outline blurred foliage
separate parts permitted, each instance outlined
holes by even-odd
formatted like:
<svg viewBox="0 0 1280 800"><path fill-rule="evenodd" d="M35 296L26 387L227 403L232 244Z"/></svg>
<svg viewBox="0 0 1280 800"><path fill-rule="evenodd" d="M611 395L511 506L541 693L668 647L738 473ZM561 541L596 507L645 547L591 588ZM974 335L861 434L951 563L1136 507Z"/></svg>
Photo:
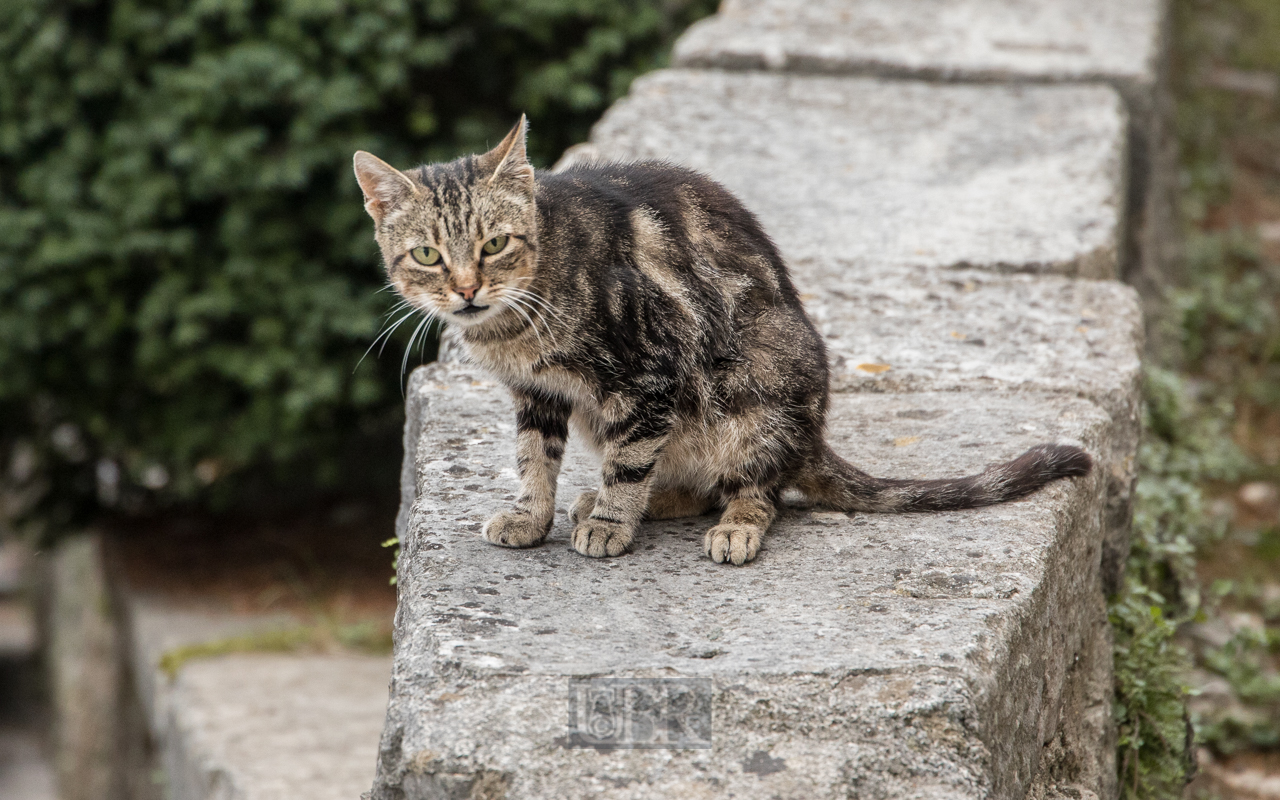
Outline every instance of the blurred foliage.
<svg viewBox="0 0 1280 800"><path fill-rule="evenodd" d="M1224 677L1240 699L1253 703L1270 697L1276 686L1265 665L1275 639L1267 631L1237 635L1222 646L1192 655L1178 643L1180 625L1210 622L1234 587L1220 584L1205 592L1198 571L1205 556L1224 547L1232 535L1229 507L1215 511L1208 498L1246 478L1266 477L1268 471L1233 442L1233 427L1258 410L1280 410L1280 268L1259 241L1255 224L1271 212L1266 195L1280 196L1280 120L1275 97L1280 88L1280 5L1271 0L1174 0L1173 84L1176 96L1176 131L1180 150L1186 262L1179 287L1171 287L1164 319L1155 320L1179 346L1164 365L1148 366L1145 387L1146 410L1134 520L1134 542L1124 588L1112 601L1111 616L1116 636L1116 718L1120 725L1120 776L1125 798L1178 797L1194 763L1186 711L1187 683L1193 664ZM1237 720L1226 717L1216 721L1198 720L1194 741L1216 745L1265 744L1275 721L1241 729Z"/></svg>
<svg viewBox="0 0 1280 800"><path fill-rule="evenodd" d="M1230 405L1197 396L1197 385L1166 369L1151 366L1146 369L1144 388L1144 432L1135 497L1132 549L1122 590L1112 600L1109 611L1115 637L1116 720L1119 730L1119 770L1123 797L1144 800L1177 796L1194 765L1186 711L1188 654L1175 640L1179 625L1196 618L1203 604L1194 559L1197 549L1221 538L1226 522L1207 512L1203 489L1206 482L1235 480L1249 463L1229 437Z"/></svg>
<svg viewBox="0 0 1280 800"><path fill-rule="evenodd" d="M349 162L355 149L367 149L402 167L478 151L497 141L524 111L531 120L530 155L544 165L577 140L638 73L662 64L676 32L714 8L714 0L129 0L8 0L0 5L0 259L0 453L7 476L9 513L33 511L56 526L83 519L104 504L130 509L172 501L242 502L252 485L311 487L376 480L394 486L400 414L400 358L357 364L392 299L375 293L384 280Z"/></svg>
<svg viewBox="0 0 1280 800"><path fill-rule="evenodd" d="M1228 202L1236 156L1271 173L1280 170L1280 114L1274 101L1274 88L1268 86L1267 76L1280 76L1280 5L1271 0L1176 0L1172 5L1175 30L1173 78L1176 95L1176 129L1182 164L1182 206L1188 220L1197 227L1206 222L1211 210Z"/></svg>
<svg viewBox="0 0 1280 800"><path fill-rule="evenodd" d="M1221 753L1230 754L1244 748L1271 749L1280 747L1280 676L1272 666L1275 657L1280 654L1280 630L1273 628L1249 628L1238 632L1221 647L1209 648L1203 656L1203 666L1225 679L1233 695L1239 702L1238 706L1229 706L1198 721L1197 738Z"/></svg>

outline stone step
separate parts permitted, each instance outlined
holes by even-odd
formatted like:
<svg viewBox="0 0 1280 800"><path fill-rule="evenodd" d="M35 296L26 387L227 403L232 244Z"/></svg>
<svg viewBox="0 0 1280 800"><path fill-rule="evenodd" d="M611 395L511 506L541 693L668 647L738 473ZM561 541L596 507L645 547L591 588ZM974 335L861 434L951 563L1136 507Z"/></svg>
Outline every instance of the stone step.
<svg viewBox="0 0 1280 800"><path fill-rule="evenodd" d="M0 723L0 798L7 800L57 800L54 776L36 732L25 726L12 726Z"/></svg>
<svg viewBox="0 0 1280 800"><path fill-rule="evenodd" d="M718 14L692 26L675 45L672 62L679 66L928 78L944 80L1020 81L1112 81L1149 98L1156 84L1165 12L1163 0L1021 0L1017 4L1002 0L810 0L724 0Z"/></svg>
<svg viewBox="0 0 1280 800"><path fill-rule="evenodd" d="M390 658L346 651L347 640L378 620L362 607L358 590L345 595L345 614L316 588L339 580L325 572L332 561L318 532L308 553L313 574L301 575L271 551L245 554L247 543L232 536L211 542L178 523L179 541L150 530L131 540L119 531L64 538L48 555L49 654L62 800L295 800L351 800L367 789L373 779L378 739L385 717ZM187 553L217 552L229 564L186 563ZM286 531L274 530L277 549L292 541ZM285 587L263 576L287 574L293 581ZM304 593L311 607L290 601L289 591ZM356 573L368 566L362 561L347 564ZM255 611L263 603L282 611ZM341 626L338 618L359 620Z"/></svg>
<svg viewBox="0 0 1280 800"><path fill-rule="evenodd" d="M1110 280L1151 252L1130 227L1155 231L1150 169L1163 6L1158 0L1002 3L992 0L872 2L727 0L721 14L690 29L675 50L680 68L642 77L558 168L588 159L665 159L708 173L741 197L775 239L829 348L835 389L829 421L832 446L872 473L913 478L970 473L1042 440L1081 442L1097 459L1095 472L1015 503L965 512L884 516L787 508L754 564L732 571L704 561L699 542L711 518L650 523L632 555L589 561L569 551L563 508L598 479L597 466L572 446L561 479L560 513L548 543L529 551L499 551L477 538L483 520L515 499L514 424L503 390L464 364L437 365L415 373L408 398L401 517L400 605L392 691L374 799L458 797L1115 797L1110 645L1102 595L1124 559L1136 443L1141 320L1134 292Z"/></svg>
<svg viewBox="0 0 1280 800"><path fill-rule="evenodd" d="M1126 114L1117 94L1107 86L998 86L942 85L869 79L679 70L666 70L638 78L627 97L615 104L594 128L589 143L569 151L561 165L588 158L668 160L705 172L737 194L778 244L800 284L810 283L807 267L835 260L864 274L902 266L969 267L1005 272L1055 273L1077 277L1117 277L1125 207Z"/></svg>
<svg viewBox="0 0 1280 800"><path fill-rule="evenodd" d="M389 658L348 655L257 654L229 655L190 662L165 690L170 712L164 729L164 765L170 799L235 800L354 800L370 786L377 756L377 743L385 718Z"/></svg>
<svg viewBox="0 0 1280 800"><path fill-rule="evenodd" d="M492 547L477 536L482 521L511 502L515 492L513 414L504 389L462 365L435 365L415 372L410 391L414 496L402 543L396 662L375 798L461 796L482 786L502 787L510 797L845 797L852 784L874 797L1019 797L1031 782L1042 747L1064 733L1059 720L1095 719L1106 698L1076 691L1075 707L1062 707L1077 658L1091 662L1104 626L1097 583L1104 474L1054 485L1028 500L987 509L942 514L851 515L794 508L783 513L753 566L740 570L713 564L701 554L701 534L712 518L649 523L632 555L593 561L569 551L564 513L544 546L522 551ZM1089 401L1054 394L970 393L842 394L833 398L830 438L835 448L872 473L906 477L968 474L1043 441L1072 441L1101 453L1111 430L1110 418ZM685 749L654 749L653 713L625 703L680 703ZM572 445L561 475L561 510L598 481L598 465ZM1105 760L1105 724L1097 723L1077 746ZM600 734L625 718L630 726L617 736Z"/></svg>
<svg viewBox="0 0 1280 800"><path fill-rule="evenodd" d="M36 633L35 624L29 604L23 599L0 595L0 660L21 660L33 657L36 649Z"/></svg>
<svg viewBox="0 0 1280 800"><path fill-rule="evenodd" d="M1130 117L1128 167L1113 174L1126 179L1128 228L1122 261L1123 276L1140 290L1149 305L1163 302L1162 286L1174 281L1181 227L1176 205L1178 167L1177 146L1172 135L1167 42L1171 20L1169 0L954 0L810 0L724 0L718 14L696 23L676 42L672 62L678 67L871 76L947 82L1017 85L1059 83L1112 85L1124 99Z"/></svg>
<svg viewBox="0 0 1280 800"><path fill-rule="evenodd" d="M34 612L30 601L31 551L24 543L0 528L0 798L19 800L57 800L57 793L47 740L42 735L45 714L41 694L42 682L39 678L39 642Z"/></svg>
<svg viewBox="0 0 1280 800"><path fill-rule="evenodd" d="M807 283L800 283L808 313L827 342L834 391L1042 390L1083 396L1102 406L1120 424L1137 424L1136 404L1140 365L1137 353L1142 341L1142 316L1133 290L1114 281L1082 281L1050 276L1002 276L971 269L940 272L929 268L902 268L862 274L833 263L814 281L811 268Z"/></svg>
<svg viewBox="0 0 1280 800"><path fill-rule="evenodd" d="M385 720L389 657L290 651L289 636L305 622L287 614L239 614L212 606L196 607L161 596L134 593L125 588L123 595L131 673L165 779L168 800L296 800L351 800L367 789L373 777L379 733Z"/></svg>

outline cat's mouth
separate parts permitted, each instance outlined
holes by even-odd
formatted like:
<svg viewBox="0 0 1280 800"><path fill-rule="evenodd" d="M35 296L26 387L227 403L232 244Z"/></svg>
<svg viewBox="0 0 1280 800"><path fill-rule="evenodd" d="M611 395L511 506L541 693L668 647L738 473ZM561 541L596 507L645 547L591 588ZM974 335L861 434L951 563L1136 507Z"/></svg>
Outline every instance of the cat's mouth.
<svg viewBox="0 0 1280 800"><path fill-rule="evenodd" d="M468 305L451 313L461 316L471 316L479 313L488 310L489 306Z"/></svg>

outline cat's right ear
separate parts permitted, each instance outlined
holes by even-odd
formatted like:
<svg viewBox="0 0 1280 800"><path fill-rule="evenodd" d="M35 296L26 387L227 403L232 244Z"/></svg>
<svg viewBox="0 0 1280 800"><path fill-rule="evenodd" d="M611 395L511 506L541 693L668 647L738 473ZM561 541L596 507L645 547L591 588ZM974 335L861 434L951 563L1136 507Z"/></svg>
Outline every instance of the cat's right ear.
<svg viewBox="0 0 1280 800"><path fill-rule="evenodd" d="M528 160L526 150L527 118L522 114L520 120L494 149L477 157L477 166L481 173L490 175L487 182L492 183L501 179L513 180L527 184L532 187L534 175L533 169Z"/></svg>
<svg viewBox="0 0 1280 800"><path fill-rule="evenodd" d="M368 152L358 151L354 156L353 161L355 174L365 199L365 209L376 222L380 222L387 212L418 191L412 180L406 175Z"/></svg>

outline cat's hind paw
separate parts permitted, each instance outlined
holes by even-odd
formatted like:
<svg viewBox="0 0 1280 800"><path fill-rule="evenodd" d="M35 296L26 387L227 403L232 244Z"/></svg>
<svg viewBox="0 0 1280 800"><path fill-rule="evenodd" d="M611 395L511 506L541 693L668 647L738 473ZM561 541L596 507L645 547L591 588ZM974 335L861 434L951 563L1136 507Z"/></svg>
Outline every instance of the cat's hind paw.
<svg viewBox="0 0 1280 800"><path fill-rule="evenodd" d="M482 530L482 535L487 541L502 546L518 548L532 547L541 544L549 532L550 524L540 524L526 511L504 511L498 513L486 522Z"/></svg>
<svg viewBox="0 0 1280 800"><path fill-rule="evenodd" d="M715 563L729 562L735 565L741 565L754 559L760 547L762 532L760 528L752 525L728 524L719 524L708 530L704 538L704 549Z"/></svg>
<svg viewBox="0 0 1280 800"><path fill-rule="evenodd" d="M594 509L598 493L594 488L583 492L578 496L569 512L569 517L570 521L576 524L586 520Z"/></svg>
<svg viewBox="0 0 1280 800"><path fill-rule="evenodd" d="M581 554L592 557L620 556L629 550L634 539L634 527L617 522L595 519L588 517L575 526L571 536L572 548Z"/></svg>

